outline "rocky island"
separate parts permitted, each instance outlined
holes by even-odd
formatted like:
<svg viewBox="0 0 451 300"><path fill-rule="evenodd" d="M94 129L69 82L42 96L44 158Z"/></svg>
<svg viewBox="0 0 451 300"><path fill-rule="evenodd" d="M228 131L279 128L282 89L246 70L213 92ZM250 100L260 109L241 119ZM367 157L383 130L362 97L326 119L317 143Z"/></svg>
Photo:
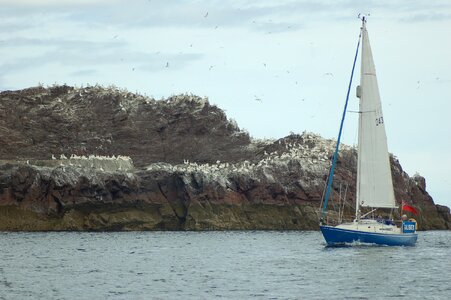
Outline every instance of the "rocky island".
<svg viewBox="0 0 451 300"><path fill-rule="evenodd" d="M191 95L179 95L159 100L112 87L89 86L77 88L65 86L41 87L0 92L0 230L239 230L243 229L288 230L318 229L318 212L335 142L311 133L293 134L277 140L255 140L207 99ZM426 180L418 175L408 176L395 156L391 155L391 164L396 198L414 205L420 212L417 218L421 229L451 229L451 215L448 207L436 205L426 190ZM333 196L330 205L332 218L338 206L344 207L345 214L352 215L355 193L356 149L343 145L338 162Z"/></svg>

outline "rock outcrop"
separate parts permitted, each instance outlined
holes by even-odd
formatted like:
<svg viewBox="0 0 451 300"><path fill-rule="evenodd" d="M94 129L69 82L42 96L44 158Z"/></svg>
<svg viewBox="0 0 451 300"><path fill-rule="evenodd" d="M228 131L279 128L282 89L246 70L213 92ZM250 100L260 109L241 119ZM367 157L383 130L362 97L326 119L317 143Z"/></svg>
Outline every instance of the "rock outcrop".
<svg viewBox="0 0 451 300"><path fill-rule="evenodd" d="M241 148L251 144L249 135L240 131L236 123L228 121L223 111L209 103L207 99L189 95L180 95L157 101L151 98L135 94L112 87L104 88L98 86L82 88L77 88L66 86L57 86L49 88L38 87L13 92L5 91L0 94L0 158L5 160L12 159L50 159L50 155L104 155L108 156L117 155L131 156L137 167L154 162L182 163L184 158L201 163L219 160L238 161L246 158ZM201 144L203 151L198 151Z"/></svg>
<svg viewBox="0 0 451 300"><path fill-rule="evenodd" d="M253 140L218 108L208 103L207 99L189 95L180 95L157 101L153 99L114 88L57 86L50 88L34 88L0 94L0 159L0 230L213 230L238 229L317 229L319 209L334 142L310 133L294 134L278 140ZM412 204L420 211L418 218L421 229L451 229L451 219L449 208L435 204L426 191L425 179L418 175L411 178L403 171L397 159L392 157L391 161L396 198ZM344 145L338 161L333 197L330 203L331 218L335 216L339 206L344 207L345 217L352 215L355 189L356 150ZM136 165L133 169L126 157L130 157Z"/></svg>

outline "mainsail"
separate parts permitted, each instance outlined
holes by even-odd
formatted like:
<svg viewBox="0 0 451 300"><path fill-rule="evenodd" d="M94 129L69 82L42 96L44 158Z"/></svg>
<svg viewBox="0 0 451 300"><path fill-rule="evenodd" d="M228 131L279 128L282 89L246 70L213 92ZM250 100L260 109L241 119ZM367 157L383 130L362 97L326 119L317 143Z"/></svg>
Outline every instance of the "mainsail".
<svg viewBox="0 0 451 300"><path fill-rule="evenodd" d="M389 158L385 128L377 81L373 59L367 31L363 21L362 34L362 53L361 76L360 86L357 90L357 94L360 99L359 122L358 161L357 184L357 199L359 206L370 207L391 208L395 207L395 200Z"/></svg>

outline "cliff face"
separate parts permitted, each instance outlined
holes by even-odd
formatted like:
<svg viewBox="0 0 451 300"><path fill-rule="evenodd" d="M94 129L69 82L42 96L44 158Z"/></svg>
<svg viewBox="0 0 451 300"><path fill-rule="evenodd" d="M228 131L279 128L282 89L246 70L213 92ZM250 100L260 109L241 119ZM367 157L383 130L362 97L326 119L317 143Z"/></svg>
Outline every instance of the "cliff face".
<svg viewBox="0 0 451 300"><path fill-rule="evenodd" d="M63 86L46 89L36 88L0 94L0 129L0 151L3 162L0 166L0 230L157 230L254 229L316 229L320 203L334 142L312 134L293 135L274 141L255 141L226 118L223 112L203 99L194 96L182 95L158 101L116 89L95 87L80 89ZM425 180L419 176L411 178L403 171L398 161L392 158L392 168L396 198L414 204L421 213L417 218L422 229L451 229L451 219L448 207L436 206L426 191ZM356 150L344 145L338 162L333 198L330 203L331 217L340 203L339 194L345 195L344 207L347 215L352 215L355 189ZM128 155L134 160L136 168L114 168L125 164L118 158L91 158L89 163L76 163L70 159L43 161L50 159L52 155Z"/></svg>
<svg viewBox="0 0 451 300"><path fill-rule="evenodd" d="M241 147L250 144L249 135L241 132L237 126L228 121L223 111L209 104L207 100L196 96L175 96L160 101L114 88L89 87L85 88L75 88L67 86L57 86L50 88L32 88L12 92L8 91L0 93L0 125L2 129L0 140L0 158L5 159L50 159L50 154L81 155L123 155L132 157L135 165L139 167L145 164L155 162L182 163L184 158L199 162L210 162L220 160L238 161L245 158ZM201 144L203 151L198 151Z"/></svg>

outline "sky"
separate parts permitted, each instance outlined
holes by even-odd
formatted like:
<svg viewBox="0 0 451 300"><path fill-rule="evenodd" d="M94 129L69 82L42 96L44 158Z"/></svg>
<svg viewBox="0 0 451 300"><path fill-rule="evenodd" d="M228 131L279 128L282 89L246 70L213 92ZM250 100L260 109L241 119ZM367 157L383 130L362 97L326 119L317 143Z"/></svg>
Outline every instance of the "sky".
<svg viewBox="0 0 451 300"><path fill-rule="evenodd" d="M80 86L89 84L112 85L159 99L184 92L208 97L210 102L225 110L227 115L256 138L281 138L291 133L314 132L326 138L336 138L348 85L360 27L359 13L369 14L367 25L378 77L389 149L399 160L405 171L411 176L418 173L426 178L427 189L436 203L451 206L451 119L449 115L451 107L451 2L430 0L334 1L287 1L265 0L260 1L192 0L169 1L161 0L0 0L0 90L14 90L39 85L65 84ZM347 113L342 142L352 145L357 143L357 114ZM357 110L359 105L354 91L360 77L357 69L351 94L349 110Z"/></svg>

